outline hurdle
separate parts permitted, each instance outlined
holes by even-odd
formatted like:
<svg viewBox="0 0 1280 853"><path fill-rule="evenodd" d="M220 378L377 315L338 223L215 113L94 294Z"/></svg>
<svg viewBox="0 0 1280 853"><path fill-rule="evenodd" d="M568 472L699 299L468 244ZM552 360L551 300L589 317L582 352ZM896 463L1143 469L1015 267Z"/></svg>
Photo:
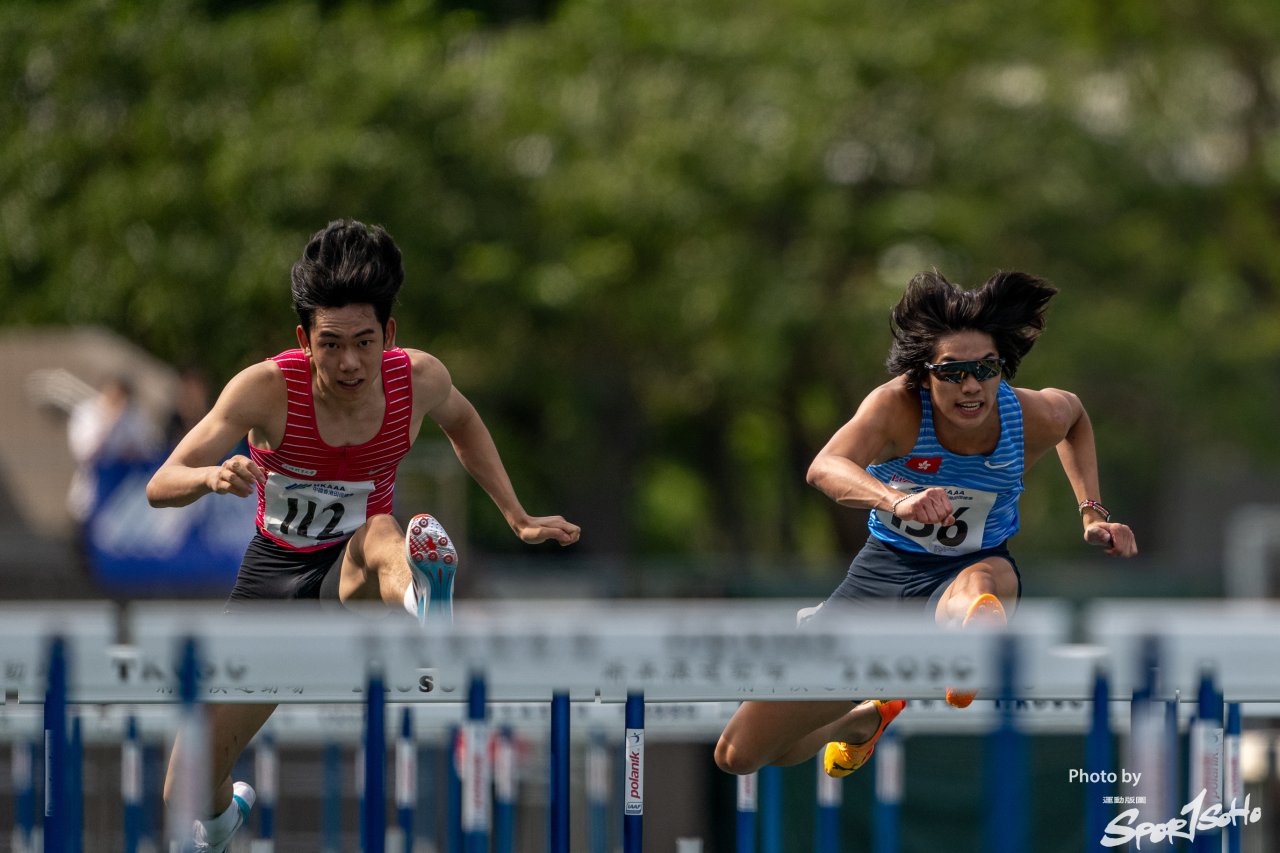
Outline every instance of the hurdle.
<svg viewBox="0 0 1280 853"><path fill-rule="evenodd" d="M395 745L395 801L397 816L397 824L403 840L402 850L395 853L412 853L413 823L413 811L416 800L417 754L412 713L406 707L401 714L400 733Z"/></svg>
<svg viewBox="0 0 1280 853"><path fill-rule="evenodd" d="M340 759L339 742L350 748L362 738L362 707L350 705L324 707L292 704L281 706L267 731L273 741L315 753L318 773L311 794L320 800L321 786L347 779L351 761ZM862 772L874 774L875 790L880 790L892 765L890 738L900 734L908 744L916 735L984 731L998 720L998 708L981 697L965 712L919 700L889 729L877 748L875 760ZM704 743L714 740L735 707L730 703L650 703L647 709L646 744L650 735L668 743ZM126 713L136 719L152 743L161 743L173 724L170 708L155 704L136 708L113 706L83 716L86 738L100 745L117 742L125 729ZM1088 703L1065 703L1061 706L1028 707L1018 709L1019 727L1030 736L1085 733ZM624 723L621 705L573 703L572 733L581 748L607 732L610 744L619 742ZM404 704L390 711L389 721L405 710L413 713L425 759L445 739L450 725L462 718L461 705L441 704ZM492 725L514 729L524 740L546 743L550 708L541 703L492 703L489 710ZM38 705L19 706L1 715L10 725L0 727L0 738L28 744L25 733L39 731ZM872 807L872 830L878 834L885 825L896 829L897 821L883 822L879 812L887 807L884 796L877 796ZM332 823L330 838L337 838L339 808L326 809L321 819ZM520 822L523 835L538 825L538 816L526 809ZM786 812L786 840L804 825L796 826L796 811ZM497 768L495 764L494 848L499 851L497 827ZM616 805L608 811L613 833L619 830ZM535 773L524 774L522 784L539 784ZM323 754L331 753L331 769L324 770ZM398 836L388 834L387 849L391 851ZM760 816L751 815L751 831L755 831ZM608 749L615 771L621 764ZM608 783L616 797L620 784ZM895 848L877 843L877 851ZM662 761L653 772L662 776ZM598 818L595 827L602 827L607 821ZM435 812L418 813L424 820ZM432 801L427 793L422 808ZM717 835L729 830L726 822ZM262 748L259 740L250 749ZM588 816L588 832L594 828ZM263 777L253 778L256 787ZM898 788L903 783L898 770Z"/></svg>
<svg viewBox="0 0 1280 853"><path fill-rule="evenodd" d="M169 705L180 692L174 664L174 638L188 633L201 639L199 699L203 702L381 703L382 713L369 713L370 726L385 720L387 703L458 707L479 672L487 690L482 708L518 701L554 705L619 706L641 693L640 708L659 702L732 703L746 699L789 701L848 695L869 698L936 699L947 684L1001 696L1000 719L1016 722L1018 703L1075 702L1100 707L1133 702L1110 699L1148 687L1163 716L1199 698L1201 678L1210 669L1235 707L1276 703L1280 692L1272 667L1278 643L1276 610L1192 607L1171 618L1169 606L1137 603L1102 604L1089 609L1081 621L1088 643L1070 643L1073 620L1065 607L1027 601L1010 631L936 632L886 613L847 626L796 632L785 604L774 602L731 607L694 603L601 606L595 602L532 606L459 608L458 624L447 631L397 625L391 620L336 619L289 611L247 623L173 605L137 606L125 613L79 620L56 614L31 615L27 608L0 622L5 694L16 705L43 703L46 712L58 709L54 672L63 667L64 704ZM1161 636L1160 682L1150 685L1141 646L1150 636ZM49 637L61 637L62 665L50 651L47 666L22 654L43 648ZM1011 671L996 650L1015 641L1020 665ZM365 773L385 745L386 731L366 748ZM61 749L70 735L53 720L50 750ZM1105 671L1110 692L1098 701L1098 672ZM909 734L912 723L905 715L894 729ZM310 671L304 662L321 660L325 668ZM366 838L367 849L379 849L377 838ZM381 681L365 682L372 666ZM59 813L56 784L51 814Z"/></svg>
<svg viewBox="0 0 1280 853"><path fill-rule="evenodd" d="M877 851L896 851L900 850L900 811L903 794L903 749L901 736L895 729L889 729L882 736L877 746L874 767L875 801L873 813L873 846Z"/></svg>
<svg viewBox="0 0 1280 853"><path fill-rule="evenodd" d="M279 613L250 626L197 609L162 605L133 607L124 619L127 644L108 630L115 618L47 618L75 628L65 632L78 651L73 656L77 701L159 704L174 700L173 637L186 630L202 637L201 690L204 701L353 702L370 692L393 701L458 702L464 671L486 666L490 681L511 700L544 701L554 692L595 703L622 701L637 683L661 700L680 696L692 701L829 696L873 675L880 690L929 690L925 679L976 678L984 655L976 639L967 650L949 641L941 658L917 642L915 657L901 646L915 637L915 628L884 629L858 640L858 648L840 648L846 638L818 632L796 637L789 612L772 603L716 616L722 626L708 626L705 612L697 608L601 608L573 604L574 620L565 620L562 609L530 618L529 608L483 613L461 624L473 627L435 637L444 651L422 657L423 632L358 619L317 621L309 614ZM20 667L12 670L5 691L22 701L37 688L36 679ZM4 627L23 637L48 635L50 626L16 618L4 620ZM358 680L373 658L386 678L385 688L368 691ZM325 662L310 669L308 684L295 683L308 659ZM832 682L831 667L843 660L845 686ZM542 663L558 659L564 671L548 678ZM673 623L663 634L659 617ZM452 667L435 666L446 659Z"/></svg>
<svg viewBox="0 0 1280 853"><path fill-rule="evenodd" d="M322 853L341 853L341 809L342 801L341 778L341 754L339 745L331 743L324 747L324 805L322 824Z"/></svg>
<svg viewBox="0 0 1280 853"><path fill-rule="evenodd" d="M363 763L363 783L361 787L361 841L363 853L385 853L385 822L384 809L385 787L385 746L386 700L383 674L380 665L369 666L367 688L364 699L365 707Z"/></svg>
<svg viewBox="0 0 1280 853"><path fill-rule="evenodd" d="M557 691L552 694L551 707L549 796L550 804L549 831L549 849L556 851L567 849L569 841L568 801L569 793L569 739L570 729L568 693Z"/></svg>
<svg viewBox="0 0 1280 853"><path fill-rule="evenodd" d="M66 777L62 770L65 765L68 746L67 717L67 673L65 640L55 636L50 643L47 691L44 706L44 736L46 747L46 767L51 768L46 775L44 853L67 853L66 831L69 823L66 808L69 793L66 789Z"/></svg>
<svg viewBox="0 0 1280 853"><path fill-rule="evenodd" d="M487 688L483 676L473 672L470 676L467 700L467 721L463 729L462 770L462 799L461 822L463 837L463 850L467 853L484 853L488 850L491 814L491 766L488 755L489 741L486 701ZM370 748L376 743L371 741Z"/></svg>
<svg viewBox="0 0 1280 853"><path fill-rule="evenodd" d="M1156 768L1159 775L1150 790L1169 821L1168 827L1157 826L1150 838L1154 841L1173 839L1187 841L1194 851L1240 850L1243 827L1260 819L1260 809L1252 808L1241 777L1239 753L1243 708L1250 703L1264 715L1274 716L1277 687L1275 661L1280 649L1279 610L1273 605L1256 602L1106 602L1093 605L1086 617L1086 629L1104 649L1120 689L1132 692L1132 728L1130 760L1139 768ZM1179 705L1195 709L1187 727L1188 776L1184 787L1178 784ZM1132 832L1133 818L1107 835L1112 840L1143 836ZM1179 815L1186 816L1181 826L1171 826ZM1096 688L1101 697L1108 688L1104 682Z"/></svg>
<svg viewBox="0 0 1280 853"><path fill-rule="evenodd" d="M602 729L596 728L591 733L586 760L586 794L588 813L588 841L587 848L590 853L609 853L608 823L609 793L609 770L610 764L607 752L606 739Z"/></svg>
<svg viewBox="0 0 1280 853"><path fill-rule="evenodd" d="M274 824L275 812L278 791L279 765L274 736L271 730L267 730L255 740L254 757L255 789L257 796L256 804L260 825L257 848L254 852L272 850L275 832Z"/></svg>
<svg viewBox="0 0 1280 853"><path fill-rule="evenodd" d="M35 745L31 740L22 739L13 741L11 751L11 775L15 793L15 823L12 836L11 846L16 851L28 851L43 847L43 839L37 836L36 817L36 794L34 773L36 765Z"/></svg>
<svg viewBox="0 0 1280 853"><path fill-rule="evenodd" d="M822 750L813 764L815 771L815 848L818 853L836 853L839 849L839 817L843 788L840 779L827 775L822 764Z"/></svg>
<svg viewBox="0 0 1280 853"><path fill-rule="evenodd" d="M142 824L144 811L143 798L143 778L142 755L138 722L136 716L131 715L128 720L126 738L122 747L121 764L121 789L124 806L124 843L125 853L136 853L142 838L143 828Z"/></svg>
<svg viewBox="0 0 1280 853"><path fill-rule="evenodd" d="M516 767L516 749L513 730L508 727L500 727L497 732L493 758L493 772L494 786L493 791L494 813L493 827L494 849L502 853L515 850L515 817L517 790ZM407 848L405 853L412 853Z"/></svg>

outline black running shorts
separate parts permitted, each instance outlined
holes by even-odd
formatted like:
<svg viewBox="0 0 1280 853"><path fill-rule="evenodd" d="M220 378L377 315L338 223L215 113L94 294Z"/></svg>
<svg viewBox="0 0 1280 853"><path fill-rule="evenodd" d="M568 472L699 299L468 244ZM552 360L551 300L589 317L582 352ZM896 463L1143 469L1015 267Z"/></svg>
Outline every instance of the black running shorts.
<svg viewBox="0 0 1280 853"><path fill-rule="evenodd" d="M1004 544L962 555L946 556L900 550L870 535L866 544L854 558L843 581L827 600L827 604L844 607L871 606L885 599L919 602L931 615L949 584L967 567L993 556L1008 560L1018 579L1018 599L1022 593L1021 576L1016 563Z"/></svg>
<svg viewBox="0 0 1280 853"><path fill-rule="evenodd" d="M286 548L272 541L258 531L248 545L233 588L227 603L229 609L239 602L270 600L338 600L341 561L345 552L346 541L317 550L301 552Z"/></svg>

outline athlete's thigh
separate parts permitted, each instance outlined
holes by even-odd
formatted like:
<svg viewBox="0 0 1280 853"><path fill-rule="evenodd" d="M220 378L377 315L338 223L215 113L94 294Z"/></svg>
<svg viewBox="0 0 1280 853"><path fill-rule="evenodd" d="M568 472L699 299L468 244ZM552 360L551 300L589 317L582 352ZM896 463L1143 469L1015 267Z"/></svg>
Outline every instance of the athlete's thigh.
<svg viewBox="0 0 1280 853"><path fill-rule="evenodd" d="M1018 575L1012 563L1004 557L991 555L960 570L950 582L945 585L938 600L936 612L942 622L942 615L954 606L955 598L966 603L984 592L991 592L999 598L1007 615L1011 616L1016 608L1019 596L1020 586Z"/></svg>
<svg viewBox="0 0 1280 853"><path fill-rule="evenodd" d="M733 715L721 735L721 744L734 748L750 765L761 766L770 763L793 746L798 740L819 728L836 721L858 703L848 700L827 701L745 701Z"/></svg>
<svg viewBox="0 0 1280 853"><path fill-rule="evenodd" d="M380 514L369 518L348 540L339 564L340 568L338 598L343 601L356 600L381 600L381 576L386 571L403 563L407 573L407 565L403 559L405 533L393 516ZM328 582L325 586L326 593L333 588ZM322 598L333 597L323 593Z"/></svg>

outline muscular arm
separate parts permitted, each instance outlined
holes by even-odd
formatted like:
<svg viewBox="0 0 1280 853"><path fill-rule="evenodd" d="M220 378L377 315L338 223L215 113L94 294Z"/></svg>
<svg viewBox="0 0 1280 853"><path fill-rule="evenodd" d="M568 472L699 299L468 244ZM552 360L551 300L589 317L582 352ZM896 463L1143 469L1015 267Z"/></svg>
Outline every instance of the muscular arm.
<svg viewBox="0 0 1280 853"><path fill-rule="evenodd" d="M1080 400L1074 393L1048 387L1040 391L1018 390L1024 414L1025 455L1028 468L1051 447L1055 448L1077 501L1092 500L1102 502L1099 480L1094 432L1089 417ZM1087 509L1082 515L1085 540L1091 544L1105 546L1108 554L1130 557L1138 552L1132 532L1126 525L1105 521Z"/></svg>
<svg viewBox="0 0 1280 853"><path fill-rule="evenodd" d="M273 404L282 405L284 398L283 380L274 364L262 363L247 368L230 381L209 413L189 431L153 476L147 486L147 498L154 507L172 507L188 505L208 493L230 493L243 497L251 493L256 482L265 481L265 475L251 460L243 456L225 457L250 431L267 429L273 415Z"/></svg>
<svg viewBox="0 0 1280 853"><path fill-rule="evenodd" d="M854 416L837 431L817 455L808 469L806 481L842 506L867 509L889 509L902 494L882 483L866 471L867 466L879 460L896 455L893 432L894 420L911 414L890 384L875 390L862 402Z"/></svg>
<svg viewBox="0 0 1280 853"><path fill-rule="evenodd" d="M411 350L415 400L423 400L424 414L438 424L450 442L462 466L491 498L515 533L524 541L531 544L551 539L565 545L577 541L580 529L559 516L538 517L530 516L521 505L492 437L475 408L465 396L454 387L447 370L440 361L425 353Z"/></svg>
<svg viewBox="0 0 1280 853"><path fill-rule="evenodd" d="M917 393L906 388L900 377L877 388L863 401L853 418L836 432L812 462L807 475L807 482L843 506L891 511L900 518L928 523L954 523L950 501L943 489L929 489L907 496L883 483L866 471L867 466L879 461L901 455L909 451L919 427L920 412Z"/></svg>

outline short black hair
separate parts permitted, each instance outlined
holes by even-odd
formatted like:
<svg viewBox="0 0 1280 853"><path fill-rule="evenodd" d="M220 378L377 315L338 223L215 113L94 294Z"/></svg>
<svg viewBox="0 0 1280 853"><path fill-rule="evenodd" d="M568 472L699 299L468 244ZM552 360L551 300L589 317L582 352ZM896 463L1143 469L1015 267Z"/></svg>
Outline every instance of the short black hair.
<svg viewBox="0 0 1280 853"><path fill-rule="evenodd" d="M1044 328L1047 304L1058 291L1039 277L1021 272L998 272L977 289L963 290L935 270L913 276L903 296L891 312L891 330L894 340L885 366L892 375L906 375L910 388L924 385L926 377L924 364L933 358L939 338L951 333L973 330L992 336L999 356L1004 359L1003 374L1005 379L1013 379L1021 360L1029 351Z"/></svg>
<svg viewBox="0 0 1280 853"><path fill-rule="evenodd" d="M385 331L404 278L401 252L390 235L379 225L370 226L352 219L339 219L331 222L311 237L301 257L292 267L291 276L293 305L305 332L309 335L316 308L339 308L352 304L367 304L372 306L378 321Z"/></svg>

